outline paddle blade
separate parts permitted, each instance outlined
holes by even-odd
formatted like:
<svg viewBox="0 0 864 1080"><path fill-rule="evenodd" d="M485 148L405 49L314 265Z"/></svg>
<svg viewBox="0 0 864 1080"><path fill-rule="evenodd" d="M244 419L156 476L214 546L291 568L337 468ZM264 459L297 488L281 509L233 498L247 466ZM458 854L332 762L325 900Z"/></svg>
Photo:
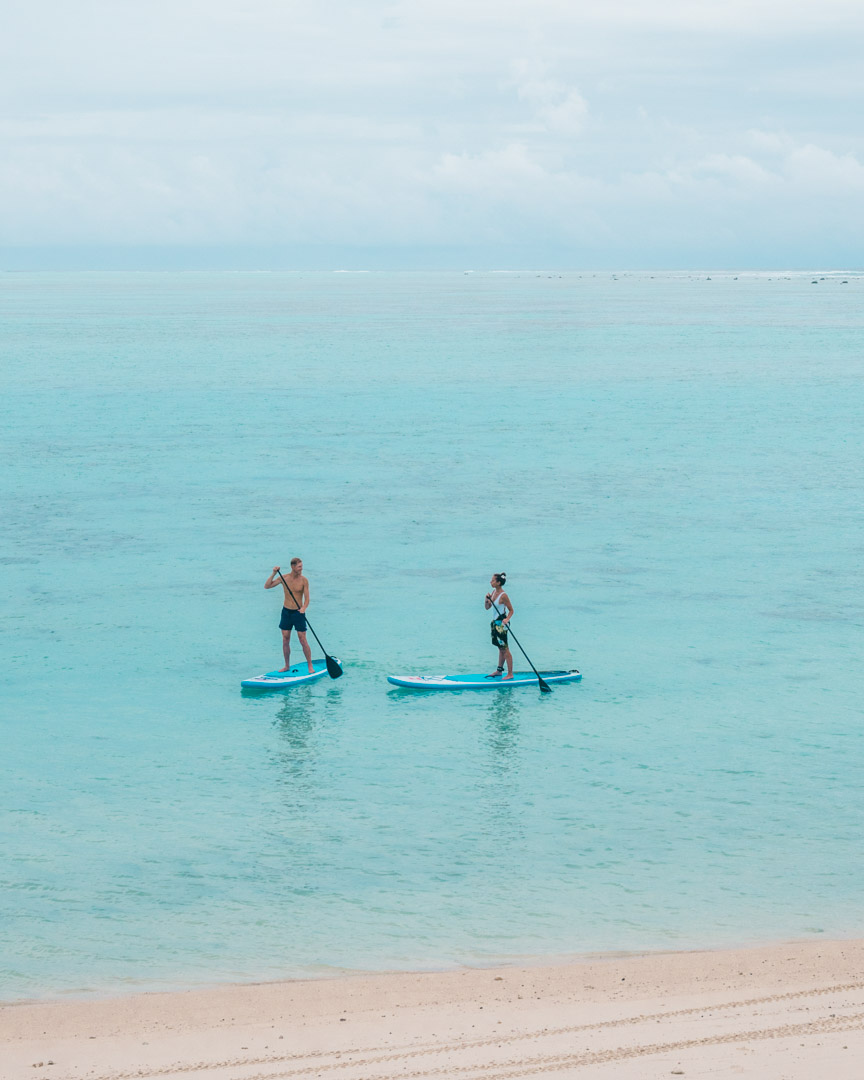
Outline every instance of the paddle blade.
<svg viewBox="0 0 864 1080"><path fill-rule="evenodd" d="M551 687L540 677L538 675L538 681L541 692L546 693L551 693L552 691Z"/></svg>
<svg viewBox="0 0 864 1080"><path fill-rule="evenodd" d="M327 671L331 679L336 679L343 675L343 670L339 662L333 656L326 655L325 659L326 663Z"/></svg>

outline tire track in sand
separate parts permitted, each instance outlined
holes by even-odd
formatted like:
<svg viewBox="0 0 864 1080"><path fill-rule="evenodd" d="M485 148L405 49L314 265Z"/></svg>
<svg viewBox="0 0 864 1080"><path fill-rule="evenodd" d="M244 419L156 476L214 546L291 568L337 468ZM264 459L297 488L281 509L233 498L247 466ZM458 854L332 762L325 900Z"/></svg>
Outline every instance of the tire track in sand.
<svg viewBox="0 0 864 1080"><path fill-rule="evenodd" d="M859 1029L864 1013L738 1033L719 1034L701 1039L564 1055L545 1055L483 1065L447 1065L425 1070L390 1073L378 1072L379 1067L436 1055L459 1055L472 1050L547 1040L567 1035L612 1030L737 1009L765 1007L772 1004L864 990L864 981L702 1005L663 1012L634 1014L603 1021L444 1042L350 1048L243 1057L219 1060L178 1062L165 1066L113 1070L96 1075L88 1074L88 1080L144 1080L210 1072L217 1076L227 1070L243 1070L243 1080L272 1080L340 1072L349 1069L374 1069L375 1080L408 1079L447 1074L471 1074L498 1080L525 1075L525 1071L494 1073L497 1068L545 1072L691 1047L770 1038L782 1038L789 1034L813 1034L823 1031ZM277 1071L246 1073L249 1068L285 1065ZM56 1080L78 1080L80 1073L55 1076Z"/></svg>
<svg viewBox="0 0 864 1080"><path fill-rule="evenodd" d="M570 1069L583 1068L605 1063L709 1046L768 1040L864 1029L864 1012L848 1017L839 1017L769 1028L728 1033L688 1040L681 1040L664 1043L649 1043L600 1051L590 1051L579 1054L543 1055L531 1058L511 1059L503 1062L473 1065L442 1065L431 1069L376 1073L373 1080L422 1080L427 1077L457 1075L478 1080L511 1080ZM250 1074L243 1080L285 1080L290 1077L315 1073L317 1066L312 1066L306 1069ZM352 1063L361 1068L366 1067L361 1063Z"/></svg>

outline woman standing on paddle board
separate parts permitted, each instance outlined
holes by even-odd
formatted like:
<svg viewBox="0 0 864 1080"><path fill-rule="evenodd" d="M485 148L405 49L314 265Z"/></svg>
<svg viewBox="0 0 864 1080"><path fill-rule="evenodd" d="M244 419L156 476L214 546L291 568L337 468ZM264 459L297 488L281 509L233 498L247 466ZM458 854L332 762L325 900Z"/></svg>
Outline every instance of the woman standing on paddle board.
<svg viewBox="0 0 864 1080"><path fill-rule="evenodd" d="M504 589L506 573L493 573L490 583L493 590L485 595L485 610L496 608L495 617L491 623L491 642L499 649L498 668L488 678L501 678L506 663L507 673L503 680L513 679L513 661L508 642L508 625L514 613L514 609L509 598Z"/></svg>

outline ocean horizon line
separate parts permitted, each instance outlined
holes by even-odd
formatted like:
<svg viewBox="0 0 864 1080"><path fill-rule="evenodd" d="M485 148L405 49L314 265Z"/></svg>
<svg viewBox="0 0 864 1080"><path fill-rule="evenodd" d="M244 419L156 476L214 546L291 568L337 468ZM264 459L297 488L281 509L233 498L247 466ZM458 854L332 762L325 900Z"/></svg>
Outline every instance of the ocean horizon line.
<svg viewBox="0 0 864 1080"><path fill-rule="evenodd" d="M310 274L378 275L395 274L415 275L430 274L442 275L453 274L467 275L546 274L592 276L629 275L633 276L660 275L672 277L699 275L738 276L756 277L771 275L802 276L864 276L864 268L836 266L822 267L736 267L714 266L666 267L608 267L512 266L473 267L456 265L448 267L423 266L419 267L327 267L304 266L284 267L202 266L198 267L96 266L63 267L55 266L33 267L0 267L0 273L9 275L38 274L164 274L287 275Z"/></svg>

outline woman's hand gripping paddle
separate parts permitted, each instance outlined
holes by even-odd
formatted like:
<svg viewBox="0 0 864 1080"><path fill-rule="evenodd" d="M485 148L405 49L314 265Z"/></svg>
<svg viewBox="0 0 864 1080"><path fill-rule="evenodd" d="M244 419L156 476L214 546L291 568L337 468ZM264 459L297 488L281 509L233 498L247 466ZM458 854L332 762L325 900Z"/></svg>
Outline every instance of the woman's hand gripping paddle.
<svg viewBox="0 0 864 1080"><path fill-rule="evenodd" d="M510 634L537 677L540 690L544 693L552 693L551 688L544 680L535 667L508 624L507 628ZM489 599L492 607L499 617L502 613L492 599L490 595Z"/></svg>
<svg viewBox="0 0 864 1080"><path fill-rule="evenodd" d="M324 648L307 618L307 626L324 654L327 671L331 679L337 679L343 674L343 670L337 660L328 654ZM288 585L280 570L277 571L284 586L299 610L299 603Z"/></svg>

